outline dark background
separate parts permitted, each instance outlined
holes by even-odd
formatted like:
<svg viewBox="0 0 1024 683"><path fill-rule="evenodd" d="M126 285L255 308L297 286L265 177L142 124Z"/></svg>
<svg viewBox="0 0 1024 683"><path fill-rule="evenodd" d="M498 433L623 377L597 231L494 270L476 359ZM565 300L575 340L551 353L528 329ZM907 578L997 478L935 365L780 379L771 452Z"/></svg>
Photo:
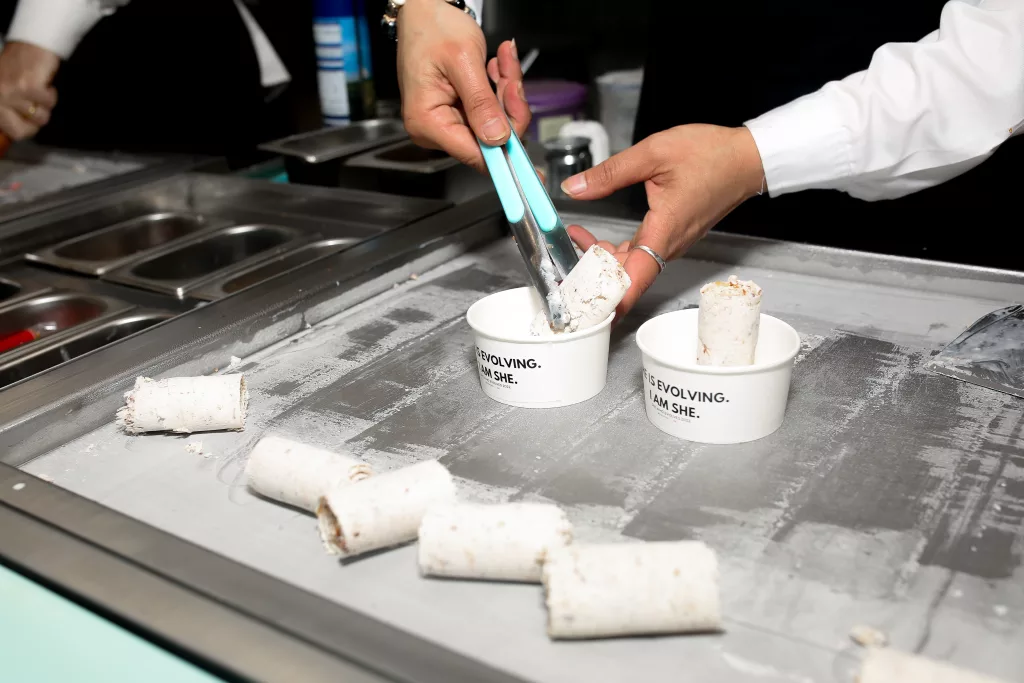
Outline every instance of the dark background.
<svg viewBox="0 0 1024 683"><path fill-rule="evenodd" d="M730 109L752 116L866 65L875 46L890 40L915 40L936 27L943 0L911 0L874 11L852 0L807 5L801 0L759 5L761 13L778 14L784 4L799 22L716 6L654 6L652 0L500 0L488 3L484 24L492 52L503 39L516 38L521 56L536 47L541 51L529 78L563 78L589 84L604 71L642 66L652 50L657 52L656 69L647 64L647 75L663 73L653 92L659 103L652 109L672 114L657 129L692 121L738 125L698 102L718 103L725 93L733 97L768 93L783 99ZM190 142L210 146L222 142L239 166L257 142L321 126L311 30L312 5L304 0L246 0L290 70L294 81L263 121L249 115L263 95L242 83L259 79L249 40L229 0L134 0L91 33L58 77L61 103L39 141L56 145L73 139L98 148L125 148L124 139L144 147L158 138L169 151L185 151ZM715 229L847 248L1020 270L1019 251L1004 246L1014 242L1024 143L1019 136L1003 146L994 158L955 180L900 200L866 203L832 191L803 192L774 199L755 197ZM382 103L398 101L394 45L376 28L386 0L366 0L373 44L375 88ZM641 187L601 203L572 206L611 215L640 218L646 205ZM0 26L7 27L15 1L0 0ZM197 90L192 72L218 69ZM857 68L842 62L829 72L829 56L856 61ZM185 125L181 107L197 121L195 130ZM196 29L192 15L216 18ZM596 102L592 94L588 116L596 118Z"/></svg>
<svg viewBox="0 0 1024 683"><path fill-rule="evenodd" d="M501 42L515 37L520 56L524 56L534 47L541 53L528 74L531 79L558 78L589 84L598 76L610 70L641 67L646 59L652 0L499 0L495 3L487 3L484 22L489 48L493 52ZM398 92L395 77L395 47L374 31L374 58L375 84L380 98L397 100ZM367 11L372 28L384 11L386 0L367 0ZM590 115L596 114L596 102L592 98Z"/></svg>

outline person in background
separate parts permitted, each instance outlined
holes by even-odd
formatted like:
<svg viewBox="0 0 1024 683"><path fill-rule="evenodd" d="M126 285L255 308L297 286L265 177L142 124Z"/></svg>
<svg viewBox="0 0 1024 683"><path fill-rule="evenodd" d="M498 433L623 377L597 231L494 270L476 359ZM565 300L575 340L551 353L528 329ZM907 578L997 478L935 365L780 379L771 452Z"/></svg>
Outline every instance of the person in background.
<svg viewBox="0 0 1024 683"><path fill-rule="evenodd" d="M576 200L595 200L637 183L645 187L648 210L633 240L617 245L601 243L623 262L634 283L619 311L625 314L657 277L665 261L677 258L732 211L755 205L749 224L785 228L791 238L827 231L849 234L849 243L870 232L929 236L948 226L952 251L985 241L964 235L979 215L990 217L1016 210L1022 159L1019 144L1008 155L995 153L1024 128L1024 0L909 0L903 3L785 0L778 2L693 6L689 3L661 3L654 13L656 27L646 70L634 146L564 183L563 189ZM483 167L475 139L498 145L508 138L508 125L486 79L494 79L511 123L521 135L529 121L515 43L504 43L486 68L484 37L475 22L443 0L407 0L398 12L398 70L406 126L416 142L444 150L472 166ZM572 226L569 234L584 250L599 241L582 227ZM961 175L995 156L980 173ZM771 195L771 202L747 202L759 195Z"/></svg>
<svg viewBox="0 0 1024 683"><path fill-rule="evenodd" d="M315 77L311 2L227 0L17 0L0 59L0 130L14 141L35 136L40 143L84 149L247 156L259 142L320 125Z"/></svg>

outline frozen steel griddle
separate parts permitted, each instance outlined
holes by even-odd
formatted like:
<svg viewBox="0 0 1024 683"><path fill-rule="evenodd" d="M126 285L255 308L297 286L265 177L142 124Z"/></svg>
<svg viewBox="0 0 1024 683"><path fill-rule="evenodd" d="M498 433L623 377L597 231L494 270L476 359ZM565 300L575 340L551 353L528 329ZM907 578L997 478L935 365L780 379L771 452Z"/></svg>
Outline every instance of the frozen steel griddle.
<svg viewBox="0 0 1024 683"><path fill-rule="evenodd" d="M924 361L981 314L1024 297L1024 275L713 234L663 274L613 335L608 384L601 395L580 405L548 411L517 409L488 401L480 392L465 311L473 301L524 282L516 245L504 238L431 267L406 263L362 281L362 295L341 287L354 304L326 319L299 301L262 316L230 298L197 311L193 324L213 325L211 336L167 350L148 362L127 346L119 357L139 365L61 397L0 428L1 459L22 469L0 468L0 512L26 514L135 565L193 595L197 616L219 607L257 627L289 633L312 654L362 652L360 663L390 680L655 681L845 681L857 653L847 634L859 624L885 631L892 645L1013 681L1024 680L1024 450L1022 401L930 373ZM565 507L581 540L704 539L720 553L725 634L564 643L547 641L540 587L420 579L412 546L342 564L322 551L311 517L255 498L245 490L242 473L248 450L270 428L328 448L342 443L381 471L433 457L448 466L470 500L551 500ZM750 444L715 446L685 443L661 433L645 420L634 331L650 315L696 304L701 283L735 273L764 286L764 310L791 323L803 337L785 424L775 435ZM252 402L244 433L132 437L119 434L104 416L134 372L189 374L222 368L241 349ZM615 241L628 238L632 224L576 216L572 219ZM209 656L223 663L234 646L227 625L211 641ZM304 656L296 650L273 657L251 646L272 679L274 662ZM34 380L19 388L27 402L52 389ZM17 551L30 560L45 552L24 535ZM188 618L193 603L183 604L174 614L196 631L206 622ZM185 451L192 441L201 441L208 458ZM0 547L14 541L0 518ZM30 437L49 417L53 434ZM459 673L444 670L444 652ZM81 588L102 593L103 581ZM12 481L29 482L15 495ZM317 275L303 272L303 287Z"/></svg>

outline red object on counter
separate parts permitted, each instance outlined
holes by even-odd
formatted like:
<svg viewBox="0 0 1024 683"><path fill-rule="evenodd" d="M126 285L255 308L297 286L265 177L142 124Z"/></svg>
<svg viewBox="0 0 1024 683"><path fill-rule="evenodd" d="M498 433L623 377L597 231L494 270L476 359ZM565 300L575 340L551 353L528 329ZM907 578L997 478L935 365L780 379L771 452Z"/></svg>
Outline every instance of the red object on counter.
<svg viewBox="0 0 1024 683"><path fill-rule="evenodd" d="M3 353L35 340L39 338L39 334L32 330L26 329L0 338L0 353Z"/></svg>

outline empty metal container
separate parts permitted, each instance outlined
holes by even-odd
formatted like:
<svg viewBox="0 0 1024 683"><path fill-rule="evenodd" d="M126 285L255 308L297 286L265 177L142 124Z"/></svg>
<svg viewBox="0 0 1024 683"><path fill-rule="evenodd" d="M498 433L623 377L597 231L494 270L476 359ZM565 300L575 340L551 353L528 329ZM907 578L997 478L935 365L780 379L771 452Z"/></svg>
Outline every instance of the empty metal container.
<svg viewBox="0 0 1024 683"><path fill-rule="evenodd" d="M383 146L405 138L407 134L401 121L396 119L372 119L295 135L260 145L261 149L282 155L290 182L331 187L337 187L339 170L344 159L376 147Z"/></svg>
<svg viewBox="0 0 1024 683"><path fill-rule="evenodd" d="M286 227L270 225L243 225L220 229L174 248L162 250L149 257L111 272L104 278L119 283L174 295L182 299L190 289L226 271L267 259L278 253L294 248L301 243L302 236L299 231Z"/></svg>
<svg viewBox="0 0 1024 683"><path fill-rule="evenodd" d="M0 365L0 389L19 381L50 369L70 360L149 328L158 323L174 317L174 313L154 311L139 311L122 315L95 326L90 327L54 343L41 343L38 348Z"/></svg>
<svg viewBox="0 0 1024 683"><path fill-rule="evenodd" d="M8 300L18 295L21 291L21 286L17 283L6 279L0 278L0 302Z"/></svg>
<svg viewBox="0 0 1024 683"><path fill-rule="evenodd" d="M259 264L209 283L189 293L195 298L212 301L242 290L309 263L329 254L338 252L360 241L362 238L339 238L313 242L265 263Z"/></svg>
<svg viewBox="0 0 1024 683"><path fill-rule="evenodd" d="M336 183L344 187L373 191L397 195L462 202L489 191L492 187L486 177L441 151L424 149L409 141L402 141L382 148L354 156L341 165Z"/></svg>
<svg viewBox="0 0 1024 683"><path fill-rule="evenodd" d="M0 308L0 349L8 353L12 353L37 340L55 336L66 330L100 318L115 311L127 308L127 304L101 296L67 292L60 292L34 297Z"/></svg>
<svg viewBox="0 0 1024 683"><path fill-rule="evenodd" d="M82 210L62 212L61 216L4 241L8 254L35 252L39 255L47 248L64 242L86 237L143 216L166 213L201 216L206 227L151 250L137 253L134 259L141 260L207 232L230 226L257 224L285 225L309 234L319 234L325 237L369 237L422 219L447 208L445 203L409 197L384 196L335 188L304 187L231 176L185 174L151 183L146 186L92 198ZM126 262L105 271L109 273L130 265Z"/></svg>
<svg viewBox="0 0 1024 683"><path fill-rule="evenodd" d="M96 276L101 275L157 249L198 232L209 225L203 217L194 213L176 212L167 212L146 215L116 224L107 228L26 255L26 259L64 269Z"/></svg>
<svg viewBox="0 0 1024 683"><path fill-rule="evenodd" d="M25 280L23 275L18 273L20 267L14 267L8 275L0 276L0 308L8 307L18 302L52 292L55 289L44 281L40 281L34 278L30 280Z"/></svg>
<svg viewBox="0 0 1024 683"><path fill-rule="evenodd" d="M569 178L592 168L593 164L593 158L590 149L590 139L582 137L559 137L544 143L546 172L546 180L548 193L554 199L572 199L561 190L562 183Z"/></svg>

